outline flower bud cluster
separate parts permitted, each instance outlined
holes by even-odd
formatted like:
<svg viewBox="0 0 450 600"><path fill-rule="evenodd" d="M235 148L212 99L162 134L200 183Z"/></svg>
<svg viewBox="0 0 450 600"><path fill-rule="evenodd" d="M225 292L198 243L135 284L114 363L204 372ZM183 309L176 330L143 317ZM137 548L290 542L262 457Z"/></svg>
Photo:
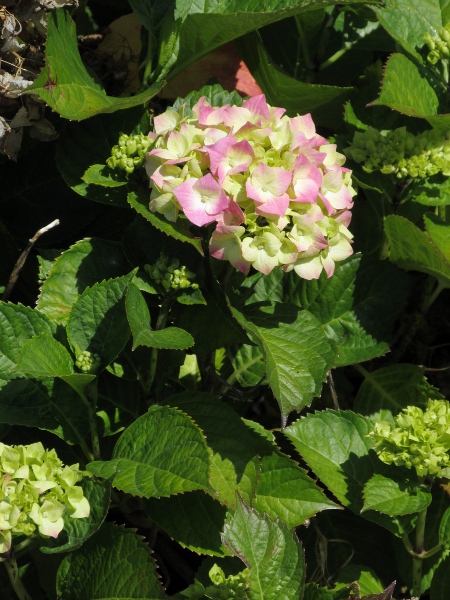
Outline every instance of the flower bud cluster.
<svg viewBox="0 0 450 600"><path fill-rule="evenodd" d="M317 134L310 115L287 117L283 108L269 107L263 94L243 101L243 106L212 107L203 96L192 109L192 114L185 114L185 107L168 110L154 119L154 131L148 135L154 142L153 148L147 155L146 167L152 186L150 210L163 214L169 221L176 221L180 212L192 223L198 226L216 224L210 240L210 254L217 259L226 260L245 274L251 266L266 275L279 265L286 271L295 270L298 275L306 279L317 279L324 268L329 277L334 272L335 264L352 254L351 235L347 228L351 218L352 197L355 193L351 185L350 171L342 166L346 158L336 151L336 146Z"/></svg>
<svg viewBox="0 0 450 600"><path fill-rule="evenodd" d="M437 34L433 36L427 32L424 37L424 39L430 51L427 57L428 62L435 64L440 60L450 58L450 21L445 27L440 30Z"/></svg>
<svg viewBox="0 0 450 600"><path fill-rule="evenodd" d="M387 422L382 421L377 423L374 430L369 436L375 440L375 449L380 459L387 464L403 465L411 469L415 469L420 478L428 475L435 476L450 464L450 403L446 400L428 400L427 406L425 410L415 406L409 406L402 410L395 418L395 429Z"/></svg>
<svg viewBox="0 0 450 600"><path fill-rule="evenodd" d="M181 290L189 288L194 290L199 288L198 284L191 281L196 275L188 270L186 266L181 266L179 260L175 258L171 260L162 253L154 265L145 265L144 269L149 276L158 284L162 286L166 291L173 290Z"/></svg>
<svg viewBox="0 0 450 600"><path fill-rule="evenodd" d="M124 170L128 173L132 173L135 169L144 165L145 161L145 156L147 152L152 144L152 140L147 136L140 134L131 135L121 134L117 144L112 149L112 155L106 161L108 166L112 169L117 169Z"/></svg>
<svg viewBox="0 0 450 600"><path fill-rule="evenodd" d="M90 507L81 487L76 485L83 477L78 465L64 466L54 450L45 450L41 443L36 443L26 446L10 446L0 443L0 555L9 551L14 533L29 536L37 530L41 536L57 538L64 526L63 516L66 512L71 518L85 518L89 516Z"/></svg>
<svg viewBox="0 0 450 600"><path fill-rule="evenodd" d="M351 146L345 150L346 155L362 165L363 170L369 173L379 171L384 174L394 174L398 178L424 178L440 173L450 177L450 137L433 130L428 130L417 135L412 134L403 127L390 131L381 132L369 126L366 132L356 132Z"/></svg>
<svg viewBox="0 0 450 600"><path fill-rule="evenodd" d="M223 571L216 563L209 571L209 576L213 585L205 588L200 582L196 581L184 591L180 594L191 600L201 600L205 599L220 600L243 600L248 597L245 591L248 587L247 579L249 571L246 569L236 575L231 575L226 577Z"/></svg>
<svg viewBox="0 0 450 600"><path fill-rule="evenodd" d="M80 353L75 362L76 366L84 373L95 373L99 367L101 362L100 356L96 353L91 352L86 350Z"/></svg>

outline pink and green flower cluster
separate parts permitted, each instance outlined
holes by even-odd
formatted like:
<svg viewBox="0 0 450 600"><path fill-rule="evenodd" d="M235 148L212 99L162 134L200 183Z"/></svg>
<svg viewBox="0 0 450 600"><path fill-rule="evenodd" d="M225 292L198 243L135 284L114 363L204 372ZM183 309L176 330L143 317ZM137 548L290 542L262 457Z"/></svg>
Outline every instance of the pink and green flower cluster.
<svg viewBox="0 0 450 600"><path fill-rule="evenodd" d="M10 446L0 443L0 554L8 553L12 542L12 534L30 536L37 530L41 536L57 538L64 526L63 514L67 513L71 518L84 518L89 516L90 510L89 502L84 496L83 489L77 484L83 477L77 465L65 466L57 456L55 450L45 450L41 443L36 443L26 446Z"/></svg>
<svg viewBox="0 0 450 600"><path fill-rule="evenodd" d="M153 148L147 155L146 168L152 187L150 210L163 214L169 221L176 221L181 211L196 226L216 225L210 239L210 254L217 259L225 260L244 273L252 266L267 276L278 265L285 271L293 270L304 279L317 279L323 269L329 277L333 274L336 263L352 254L351 235L347 228L351 218L352 199L351 172L343 166L346 157L336 151L336 146L317 134L310 115L287 117L284 109L270 107L261 94L243 102L243 106L212 107L203 96L192 109L192 114L186 114L184 105L177 110L169 109L154 119L154 131L149 134L154 143Z"/></svg>

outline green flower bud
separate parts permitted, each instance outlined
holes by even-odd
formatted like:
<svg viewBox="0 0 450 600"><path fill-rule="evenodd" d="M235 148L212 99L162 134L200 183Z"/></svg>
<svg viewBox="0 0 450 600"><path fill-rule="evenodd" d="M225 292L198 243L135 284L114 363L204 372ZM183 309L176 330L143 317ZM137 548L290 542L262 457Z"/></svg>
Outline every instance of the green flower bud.
<svg viewBox="0 0 450 600"><path fill-rule="evenodd" d="M101 362L100 357L97 353L93 353L87 350L80 353L76 360L75 365L84 373L95 373L98 369Z"/></svg>

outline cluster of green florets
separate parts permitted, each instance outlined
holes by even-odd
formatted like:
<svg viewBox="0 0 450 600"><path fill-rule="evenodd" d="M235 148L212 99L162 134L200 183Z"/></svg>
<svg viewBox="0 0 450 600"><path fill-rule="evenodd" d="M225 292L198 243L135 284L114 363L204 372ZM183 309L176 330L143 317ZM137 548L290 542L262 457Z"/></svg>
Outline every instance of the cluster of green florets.
<svg viewBox="0 0 450 600"><path fill-rule="evenodd" d="M149 150L154 140L143 134L139 134L131 135L121 134L118 141L118 144L113 147L111 156L107 160L107 165L112 169L117 169L124 170L128 173L132 173L137 168L144 166L146 154Z"/></svg>
<svg viewBox="0 0 450 600"><path fill-rule="evenodd" d="M57 538L64 526L63 516L64 512L73 518L85 518L89 516L90 508L88 501L84 496L82 487L76 485L83 477L77 464L65 467L54 450L45 450L40 442L26 446L10 446L0 443L0 558L10 550L13 534L29 536L38 531L41 536Z"/></svg>
<svg viewBox="0 0 450 600"><path fill-rule="evenodd" d="M96 353L91 352L86 350L80 353L77 358L75 363L78 369L79 369L84 373L95 373L99 367L101 362L100 356Z"/></svg>
<svg viewBox="0 0 450 600"><path fill-rule="evenodd" d="M214 565L209 572L209 576L213 585L205 587L197 580L183 592L181 592L181 595L192 600L210 599L217 600L243 600L247 597L245 591L248 587L247 579L249 571L246 569L238 574L226 577L223 571L218 565Z"/></svg>
<svg viewBox="0 0 450 600"><path fill-rule="evenodd" d="M162 253L154 265L145 265L144 269L147 273L157 284L162 286L165 291L174 290L181 290L190 288L194 290L198 289L198 284L190 280L195 279L195 274L188 270L186 266L181 266L179 260L175 258L171 260Z"/></svg>
<svg viewBox="0 0 450 600"><path fill-rule="evenodd" d="M450 138L434 130L429 130L417 135L412 134L403 127L390 131L382 131L369 127L367 131L355 133L352 144L345 152L350 157L358 163L363 163L362 168L367 172L379 171L384 174L395 174L397 178L424 178L441 173L446 176L450 176Z"/></svg>
<svg viewBox="0 0 450 600"><path fill-rule="evenodd" d="M437 34L433 36L428 33L425 34L424 39L430 51L427 57L427 61L432 64L436 64L440 60L450 58L450 21L445 27L440 30Z"/></svg>
<svg viewBox="0 0 450 600"><path fill-rule="evenodd" d="M395 418L395 429L387 422L377 422L374 430L369 436L375 440L375 449L380 459L386 463L415 469L419 477L436 476L450 464L450 403L445 400L428 400L427 406L425 410L415 406L406 407Z"/></svg>

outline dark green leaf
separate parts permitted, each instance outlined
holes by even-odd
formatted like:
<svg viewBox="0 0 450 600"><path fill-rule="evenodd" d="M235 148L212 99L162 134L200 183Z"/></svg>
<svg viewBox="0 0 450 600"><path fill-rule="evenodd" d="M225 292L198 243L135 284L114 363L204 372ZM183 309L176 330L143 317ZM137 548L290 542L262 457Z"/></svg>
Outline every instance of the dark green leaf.
<svg viewBox="0 0 450 600"><path fill-rule="evenodd" d="M70 375L74 374L73 359L65 347L56 340L50 335L44 334L35 337L25 343L18 358L17 366L17 370L28 374L35 377L57 377Z"/></svg>
<svg viewBox="0 0 450 600"><path fill-rule="evenodd" d="M150 314L145 300L139 289L132 282L128 287L126 298L126 313L133 337L133 350L139 346L145 346L163 349L186 349L194 344L194 340L191 335L182 329L175 327L170 327L155 331L150 328Z"/></svg>
<svg viewBox="0 0 450 600"><path fill-rule="evenodd" d="M361 511L374 510L391 516L398 515L404 515L420 512L425 509L430 505L432 498L431 494L422 490L418 483L398 482L378 474L373 476L365 485L363 493L364 497L364 505Z"/></svg>
<svg viewBox="0 0 450 600"><path fill-rule="evenodd" d="M424 216L425 226L429 236L433 242L442 253L447 261L450 262L450 224L445 222L433 213L426 213Z"/></svg>
<svg viewBox="0 0 450 600"><path fill-rule="evenodd" d="M220 84L215 84L211 85L205 85L200 90L190 92L186 97L177 99L172 106L177 111L182 105L185 105L185 112L190 112L192 108L198 101L201 97L205 97L210 105L217 107L224 106L225 104L242 106L243 100L239 93L235 90L231 92L224 90Z"/></svg>
<svg viewBox="0 0 450 600"><path fill-rule="evenodd" d="M132 531L107 523L79 550L69 554L63 561L58 572L57 583L57 593L61 600L99 599L106 600L156 600L167 598L160 585L153 560L148 548L143 539Z"/></svg>
<svg viewBox="0 0 450 600"><path fill-rule="evenodd" d="M332 343L328 341L318 320L309 311L302 311L293 305L283 304L264 305L251 305L243 314L233 308L233 313L237 320L252 336L258 342L264 353L268 381L280 406L281 412L284 418L294 410L299 410L311 403L312 399L319 394L327 372L333 364L335 353Z"/></svg>

